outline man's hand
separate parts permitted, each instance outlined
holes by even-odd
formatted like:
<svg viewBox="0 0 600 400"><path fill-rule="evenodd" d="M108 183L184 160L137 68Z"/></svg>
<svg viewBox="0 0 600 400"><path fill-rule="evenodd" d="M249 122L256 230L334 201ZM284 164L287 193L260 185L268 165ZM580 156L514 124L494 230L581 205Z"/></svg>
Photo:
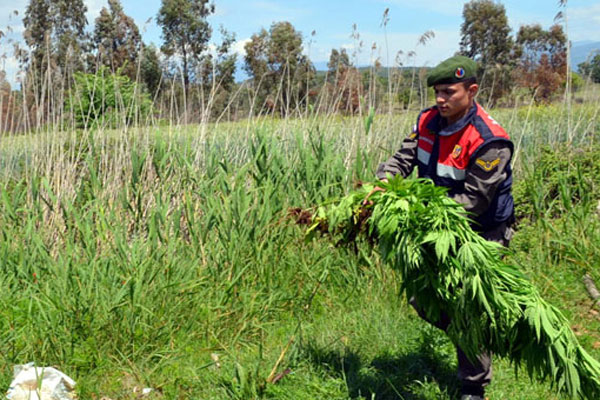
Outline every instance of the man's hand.
<svg viewBox="0 0 600 400"><path fill-rule="evenodd" d="M375 193L381 191L385 191L385 189L378 186L375 186L372 191L367 195L363 201L363 205L371 205L374 203L368 199ZM386 178L380 180L385 183L388 183L388 179Z"/></svg>

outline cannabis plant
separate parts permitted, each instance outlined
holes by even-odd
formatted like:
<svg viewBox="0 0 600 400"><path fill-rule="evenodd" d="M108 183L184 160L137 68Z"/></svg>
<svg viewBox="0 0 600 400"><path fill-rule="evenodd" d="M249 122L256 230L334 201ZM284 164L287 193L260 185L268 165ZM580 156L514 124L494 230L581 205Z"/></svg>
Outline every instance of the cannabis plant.
<svg viewBox="0 0 600 400"><path fill-rule="evenodd" d="M430 180L412 180L399 178L392 178L388 183L377 182L385 190L374 192L365 204L365 198L374 188L375 184L367 184L347 196L318 208L307 235L313 237L319 232L327 231L338 242L354 242L365 238L377 248L382 259L398 271L402 282L401 288L408 298L414 297L430 321L436 322L445 312L452 320L447 332L452 341L460 346L471 359L484 349L511 360L516 367L525 366L530 377L549 378L556 389L574 397L600 399L600 363L590 356L579 344L566 319L557 308L544 301L539 292L517 267L504 261L502 255L506 251L500 244L484 240L473 228L473 223L462 206L447 196L445 188L434 186Z"/></svg>

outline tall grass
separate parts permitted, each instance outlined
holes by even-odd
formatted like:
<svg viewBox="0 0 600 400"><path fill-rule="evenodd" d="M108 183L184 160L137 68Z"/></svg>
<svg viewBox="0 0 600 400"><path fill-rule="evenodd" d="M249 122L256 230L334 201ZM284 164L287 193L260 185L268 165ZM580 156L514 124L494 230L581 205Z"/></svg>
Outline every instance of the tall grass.
<svg viewBox="0 0 600 400"><path fill-rule="evenodd" d="M377 260L303 242L302 233L287 217L289 207L312 205L343 193L359 180L371 179L377 161L391 153L408 130L414 116L377 116L368 136L360 119L339 117L279 121L266 118L253 122L249 133L245 123L208 125L202 141L194 125L165 129L150 126L116 130L81 131L16 137L1 144L5 160L0 200L1 251L3 266L0 314L3 382L8 383L11 365L31 360L60 367L82 380L81 396L102 390L124 397L125 373L138 385L157 385L169 399L181 396L252 398L278 388L263 383L290 336L301 337L303 326L337 307L369 292L394 293L394 278ZM562 117L550 107L497 112L498 119L516 134L522 160L535 159L538 147L552 135L564 142L557 129ZM580 207L569 211L577 181L565 183L551 201L565 203L560 209L568 222ZM591 129L579 135L580 145L594 141L596 105L585 105L576 111L589 116ZM219 372L209 354L218 353L230 370ZM544 218L549 205L537 203L530 213ZM308 340L290 351L297 359ZM520 164L519 175L534 174ZM562 244L576 250L582 243ZM546 174L526 182L540 182ZM571 171L568 161L562 168Z"/></svg>
<svg viewBox="0 0 600 400"><path fill-rule="evenodd" d="M397 296L395 276L375 257L358 248L358 254L315 243L306 243L288 215L289 208L310 206L344 193L358 181L372 179L377 163L395 151L414 123L417 109L376 113L367 135L364 116L342 116L317 107L287 118L264 116L233 122L219 121L188 126L151 118L132 126L122 125L75 129L63 107L23 134L3 136L0 142L0 333L0 387L7 388L13 365L30 361L43 365L56 365L77 379L80 397L134 398L133 387L152 386L156 398L449 398L456 393L451 344L415 318ZM537 106L533 104L491 111L515 141L516 196L523 214L513 259L525 266L550 299L565 303L577 323L593 324L580 305L586 298L575 286L583 272L598 273L600 230L591 210L600 186L597 175L585 174L597 152L600 104L595 86L583 92L583 104L573 106L571 131L562 105ZM507 365L501 364L497 392L500 398L553 398L548 388L506 376ZM287 366L292 370L276 384L267 384L272 371L283 372ZM592 348L597 338L588 329L582 342Z"/></svg>

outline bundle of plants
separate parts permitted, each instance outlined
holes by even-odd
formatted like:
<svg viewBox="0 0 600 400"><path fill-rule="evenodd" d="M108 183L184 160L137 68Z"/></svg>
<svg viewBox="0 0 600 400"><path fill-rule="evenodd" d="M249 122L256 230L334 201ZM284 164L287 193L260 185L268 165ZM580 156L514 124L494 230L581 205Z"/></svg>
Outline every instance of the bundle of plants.
<svg viewBox="0 0 600 400"><path fill-rule="evenodd" d="M447 332L452 341L460 346L471 359L483 349L511 360L516 368L525 367L530 376L542 379L549 378L556 389L576 398L600 399L600 363L590 356L579 344L566 319L560 311L542 298L539 292L517 267L503 260L504 248L499 244L484 240L472 227L472 222L462 206L447 196L445 188L434 186L431 181L404 179L397 177L387 183L377 182L384 190L373 192L366 205L364 200L376 184L367 184L342 198L318 207L310 219L303 215L304 222L311 220L307 234L309 238L324 234L339 243L368 242L379 251L381 258L399 272L402 284L401 288L408 298L414 298L429 320L435 322L445 312L452 320Z"/></svg>

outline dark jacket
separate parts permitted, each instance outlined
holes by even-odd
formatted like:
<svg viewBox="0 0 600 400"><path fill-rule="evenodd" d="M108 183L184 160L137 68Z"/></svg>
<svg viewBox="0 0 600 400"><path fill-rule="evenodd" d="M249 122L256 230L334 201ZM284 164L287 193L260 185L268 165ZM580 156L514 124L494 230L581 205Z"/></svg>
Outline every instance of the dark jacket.
<svg viewBox="0 0 600 400"><path fill-rule="evenodd" d="M432 179L436 185L448 187L450 196L465 206L466 210L474 214L474 228L480 231L488 231L510 220L513 216L514 204L511 192L512 174L510 163L513 151L513 145L505 131L475 102L468 114L456 123L448 126L445 119L441 117L436 107L424 110L419 116L413 133L403 141L402 148L388 160L380 165L377 171L378 178L383 179L388 175L400 174L405 177L411 174L416 165L418 168L418 176Z"/></svg>

